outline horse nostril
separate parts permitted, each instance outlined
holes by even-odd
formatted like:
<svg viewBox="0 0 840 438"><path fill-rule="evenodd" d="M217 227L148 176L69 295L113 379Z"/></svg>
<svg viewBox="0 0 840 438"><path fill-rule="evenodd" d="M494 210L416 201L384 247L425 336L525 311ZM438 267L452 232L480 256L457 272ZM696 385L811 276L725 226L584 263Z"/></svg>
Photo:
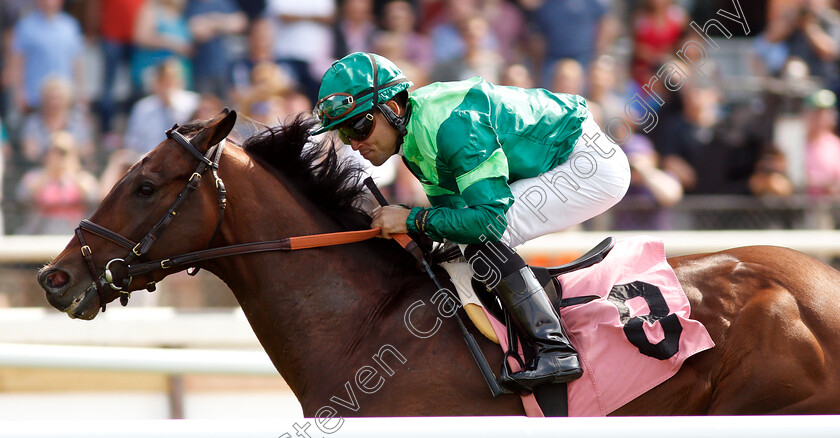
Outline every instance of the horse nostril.
<svg viewBox="0 0 840 438"><path fill-rule="evenodd" d="M59 289L69 283L70 279L70 275L64 271L56 269L44 272L41 276L40 281L43 286L48 289L53 290Z"/></svg>

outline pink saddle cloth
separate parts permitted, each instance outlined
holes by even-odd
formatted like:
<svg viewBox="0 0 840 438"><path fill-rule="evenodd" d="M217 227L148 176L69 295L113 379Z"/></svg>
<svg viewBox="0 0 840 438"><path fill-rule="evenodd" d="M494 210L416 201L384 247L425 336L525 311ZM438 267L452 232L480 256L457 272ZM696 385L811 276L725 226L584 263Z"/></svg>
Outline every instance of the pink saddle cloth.
<svg viewBox="0 0 840 438"><path fill-rule="evenodd" d="M561 316L572 343L578 351L584 372L582 377L568 384L569 416L605 416L673 376L690 356L715 346L703 324L690 318L690 304L673 271L666 261L663 242L644 236L638 236L619 241L603 261L591 267L559 276L563 298L596 295L600 298L587 303L561 309ZM522 396L527 416L543 416L534 395ZM504 350L507 343L504 325L487 314ZM512 369L517 370L517 364L511 359Z"/></svg>

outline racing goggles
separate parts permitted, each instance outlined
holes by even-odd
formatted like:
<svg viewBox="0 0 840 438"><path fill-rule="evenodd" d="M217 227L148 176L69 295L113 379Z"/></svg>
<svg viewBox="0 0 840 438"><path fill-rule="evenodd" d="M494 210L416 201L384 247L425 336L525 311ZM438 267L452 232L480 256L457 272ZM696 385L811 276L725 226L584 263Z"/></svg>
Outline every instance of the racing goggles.
<svg viewBox="0 0 840 438"><path fill-rule="evenodd" d="M365 95L372 94L372 90L368 90L356 96L345 93L333 93L323 98L316 103L314 112L316 117L325 125L330 122L344 117L355 109L358 102L357 99ZM364 101L369 99L362 99Z"/></svg>
<svg viewBox="0 0 840 438"><path fill-rule="evenodd" d="M372 110L363 114L344 124L336 130L341 141L346 144L350 144L350 140L363 141L369 137L375 127L375 118Z"/></svg>

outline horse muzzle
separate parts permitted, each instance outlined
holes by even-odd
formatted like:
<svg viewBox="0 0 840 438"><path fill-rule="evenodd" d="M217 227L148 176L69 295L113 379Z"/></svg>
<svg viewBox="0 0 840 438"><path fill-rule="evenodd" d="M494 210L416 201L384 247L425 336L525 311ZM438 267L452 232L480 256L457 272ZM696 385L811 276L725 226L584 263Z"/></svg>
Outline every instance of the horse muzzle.
<svg viewBox="0 0 840 438"><path fill-rule="evenodd" d="M55 308L66 313L72 318L89 320L94 318L99 313L99 297L93 283L83 290L82 285L75 284L73 277L70 273L62 269L54 267L47 267L39 272L37 278L40 285L45 291L48 302Z"/></svg>

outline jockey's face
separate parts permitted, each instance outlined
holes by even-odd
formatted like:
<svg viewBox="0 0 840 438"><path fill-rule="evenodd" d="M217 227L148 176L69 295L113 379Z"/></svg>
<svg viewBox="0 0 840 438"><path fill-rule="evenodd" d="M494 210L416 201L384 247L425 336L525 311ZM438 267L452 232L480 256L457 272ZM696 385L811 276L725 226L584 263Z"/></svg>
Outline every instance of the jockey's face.
<svg viewBox="0 0 840 438"><path fill-rule="evenodd" d="M398 135L398 131L389 124L380 111L374 109L373 114L376 119L375 124L369 137L361 141L350 139L350 144L353 150L359 151L361 155L375 166L380 166L392 156L396 153ZM400 116L402 111L395 102L390 101L386 104Z"/></svg>

